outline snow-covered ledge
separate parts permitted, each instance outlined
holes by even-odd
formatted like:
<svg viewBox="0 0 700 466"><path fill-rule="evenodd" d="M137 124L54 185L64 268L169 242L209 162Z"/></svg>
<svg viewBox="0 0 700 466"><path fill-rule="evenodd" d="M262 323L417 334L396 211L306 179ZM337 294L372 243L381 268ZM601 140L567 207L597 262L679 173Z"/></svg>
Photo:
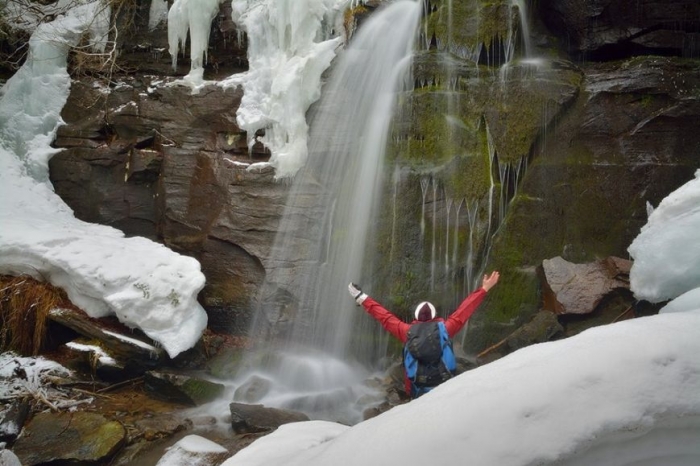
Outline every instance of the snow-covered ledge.
<svg viewBox="0 0 700 466"><path fill-rule="evenodd" d="M206 327L207 315L195 298L206 282L196 259L179 255L164 246L144 238L126 238L122 232L110 227L85 223L75 218L72 211L53 191L48 172L48 161L57 151L49 146L61 121L60 112L67 99L71 82L66 67L68 51L86 34L98 50L104 48L110 17L109 7L101 1L94 1L71 9L52 22L38 25L31 38L26 63L0 90L0 274L29 274L65 289L70 300L94 318L114 314L126 325L139 328L159 344L173 357L194 345Z"/></svg>

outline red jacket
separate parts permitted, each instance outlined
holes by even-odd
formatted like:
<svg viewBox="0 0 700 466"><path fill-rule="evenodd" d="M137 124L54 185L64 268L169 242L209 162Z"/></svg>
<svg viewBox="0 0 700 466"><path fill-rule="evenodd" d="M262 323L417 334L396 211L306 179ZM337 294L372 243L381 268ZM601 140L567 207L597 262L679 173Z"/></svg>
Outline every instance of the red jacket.
<svg viewBox="0 0 700 466"><path fill-rule="evenodd" d="M402 343L406 343L408 336L408 332L411 326L418 321L414 320L410 324L404 322L370 297L367 297L362 304L365 310L376 320L381 324L383 328L399 339ZM470 294L447 319L437 318L433 321L440 321L444 320L446 329L450 338L453 338L464 326L468 320L478 307L486 296L486 291L482 288L479 289ZM406 392L410 395L410 382L406 376L405 380L406 388Z"/></svg>

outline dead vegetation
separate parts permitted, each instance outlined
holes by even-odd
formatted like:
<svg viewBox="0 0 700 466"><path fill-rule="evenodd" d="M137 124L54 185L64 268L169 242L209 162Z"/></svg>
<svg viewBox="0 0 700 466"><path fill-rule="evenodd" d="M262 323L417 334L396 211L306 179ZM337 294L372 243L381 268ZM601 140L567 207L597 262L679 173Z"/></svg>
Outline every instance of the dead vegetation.
<svg viewBox="0 0 700 466"><path fill-rule="evenodd" d="M31 18L38 23L50 22L73 7L83 3L79 0L65 4L59 9L51 2L33 2L25 0L0 0L0 64L0 74L10 74L18 69L24 62L29 51L28 44L30 33L26 28L17 27L24 19ZM139 6L137 0L110 0L104 2L103 8L110 8L110 28L103 52L95 50L90 45L87 32L78 46L74 47L69 56L69 73L73 76L89 75L109 78L115 71L119 54L120 30L126 31L133 26Z"/></svg>
<svg viewBox="0 0 700 466"><path fill-rule="evenodd" d="M48 314L52 309L59 307L74 307L67 297L65 291L48 283L38 281L29 276L12 276L0 275L0 351L15 351L23 355L37 356L44 348L47 336Z"/></svg>

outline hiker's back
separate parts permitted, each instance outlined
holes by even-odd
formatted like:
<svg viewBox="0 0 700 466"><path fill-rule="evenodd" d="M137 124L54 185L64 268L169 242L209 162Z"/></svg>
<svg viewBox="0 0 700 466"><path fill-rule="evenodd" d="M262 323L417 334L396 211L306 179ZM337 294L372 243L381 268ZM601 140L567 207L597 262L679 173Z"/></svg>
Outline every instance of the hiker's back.
<svg viewBox="0 0 700 466"><path fill-rule="evenodd" d="M454 375L456 367L456 363L450 339L443 321L415 322L408 331L408 337L404 349L404 367L408 378L411 382L411 396L415 398L425 393Z"/></svg>

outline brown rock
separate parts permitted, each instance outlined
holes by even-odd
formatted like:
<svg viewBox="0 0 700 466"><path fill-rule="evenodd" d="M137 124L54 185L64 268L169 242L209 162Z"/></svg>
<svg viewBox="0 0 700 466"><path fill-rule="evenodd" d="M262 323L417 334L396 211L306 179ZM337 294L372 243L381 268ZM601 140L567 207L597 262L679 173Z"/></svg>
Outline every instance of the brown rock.
<svg viewBox="0 0 700 466"><path fill-rule="evenodd" d="M305 414L291 411L273 408L268 408L261 405L253 405L238 403L231 403L230 408L232 420L232 425L234 432L241 434L246 433L256 433L274 430L281 425L294 422L308 421L310 419Z"/></svg>
<svg viewBox="0 0 700 466"><path fill-rule="evenodd" d="M594 311L599 302L609 293L618 288L629 288L629 282L620 278L622 270L629 270L629 265L624 260L619 258L602 260L593 263L581 264L575 264L567 261L560 257L542 261L543 289L543 308L558 314L588 314Z"/></svg>

